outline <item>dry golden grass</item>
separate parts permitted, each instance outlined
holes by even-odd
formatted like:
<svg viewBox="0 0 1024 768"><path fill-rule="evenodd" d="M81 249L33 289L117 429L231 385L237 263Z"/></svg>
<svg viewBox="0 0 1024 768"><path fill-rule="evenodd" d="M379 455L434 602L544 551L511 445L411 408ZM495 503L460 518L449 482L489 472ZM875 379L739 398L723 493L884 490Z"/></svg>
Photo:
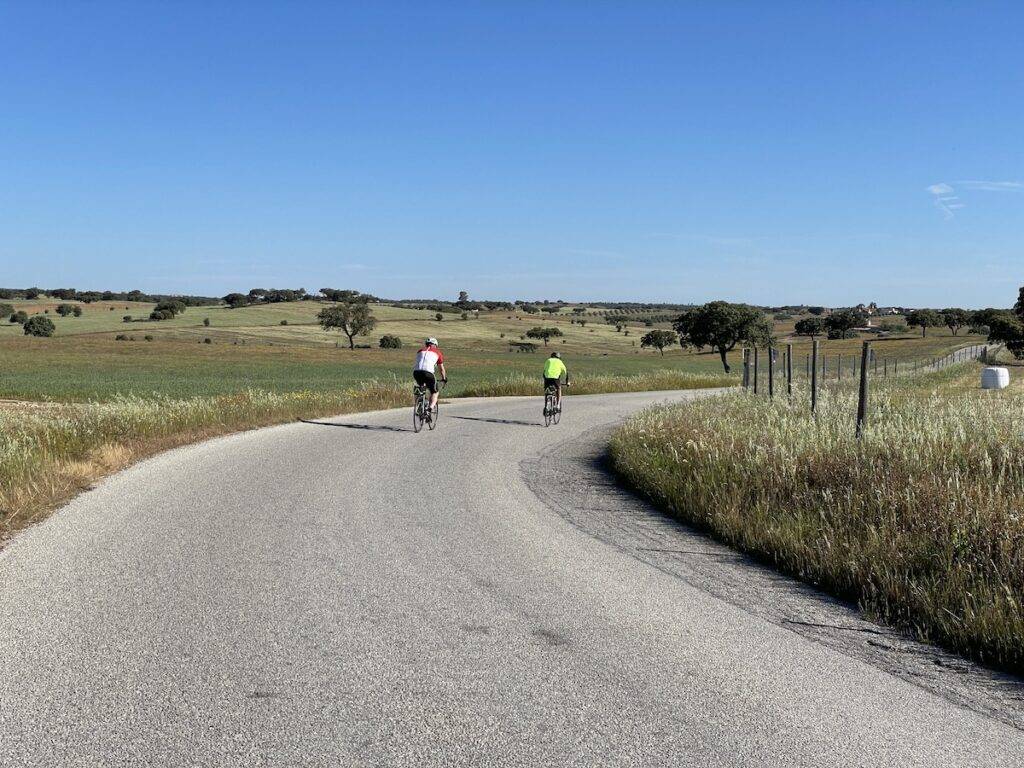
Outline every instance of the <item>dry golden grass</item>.
<svg viewBox="0 0 1024 768"><path fill-rule="evenodd" d="M1024 391L983 392L977 389L978 366L964 363L936 373L875 382L869 422L862 440L853 436L857 394L852 386L830 385L822 394L817 419L810 415L803 389L792 401L780 396L772 401L743 392L644 413L622 428L611 443L615 466L628 481L681 518L703 526L728 543L759 556L783 570L858 602L869 614L978 659L1021 672L1024 665Z"/></svg>

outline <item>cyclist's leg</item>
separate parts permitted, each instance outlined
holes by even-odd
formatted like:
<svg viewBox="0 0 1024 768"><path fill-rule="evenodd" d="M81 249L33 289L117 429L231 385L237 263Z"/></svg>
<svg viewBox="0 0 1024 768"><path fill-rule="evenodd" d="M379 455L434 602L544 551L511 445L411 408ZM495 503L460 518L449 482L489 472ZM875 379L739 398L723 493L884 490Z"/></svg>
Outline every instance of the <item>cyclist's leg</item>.
<svg viewBox="0 0 1024 768"><path fill-rule="evenodd" d="M555 380L556 396L556 407L560 409L561 405L562 387L561 378Z"/></svg>
<svg viewBox="0 0 1024 768"><path fill-rule="evenodd" d="M427 384L426 371L414 370L413 372L413 376L415 384L420 387L425 387Z"/></svg>
<svg viewBox="0 0 1024 768"><path fill-rule="evenodd" d="M430 402L430 408L433 410L437 405L439 394L439 387L435 375L428 372L423 372L426 380L426 383L431 393Z"/></svg>

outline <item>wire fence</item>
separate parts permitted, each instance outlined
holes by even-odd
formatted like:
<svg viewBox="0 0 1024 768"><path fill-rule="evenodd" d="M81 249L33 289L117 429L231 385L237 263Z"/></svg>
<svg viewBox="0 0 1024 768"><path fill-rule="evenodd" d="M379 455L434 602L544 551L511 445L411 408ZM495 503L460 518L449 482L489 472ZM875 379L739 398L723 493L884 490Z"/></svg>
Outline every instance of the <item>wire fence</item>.
<svg viewBox="0 0 1024 768"><path fill-rule="evenodd" d="M856 429L857 435L861 435L868 411L869 403L870 380L909 376L939 370L958 363L989 359L990 349L988 345L973 344L955 350L943 356L918 359L879 357L869 341L864 341L859 355L843 354L828 355L822 348L820 341L814 340L810 354L805 354L803 360L795 360L791 343L782 348L772 347L763 350L753 347L742 350L742 382L744 389L773 398L780 392L792 398L794 377L801 377L809 383L811 412L816 414L821 386L827 383L846 381L859 383Z"/></svg>

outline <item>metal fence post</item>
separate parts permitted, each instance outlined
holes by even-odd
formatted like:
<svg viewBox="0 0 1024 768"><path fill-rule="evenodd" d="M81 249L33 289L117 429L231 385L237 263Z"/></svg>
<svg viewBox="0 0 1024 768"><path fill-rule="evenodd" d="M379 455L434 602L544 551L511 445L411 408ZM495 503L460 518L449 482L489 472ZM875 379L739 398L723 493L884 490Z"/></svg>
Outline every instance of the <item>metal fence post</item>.
<svg viewBox="0 0 1024 768"><path fill-rule="evenodd" d="M811 386L811 410L812 414L816 413L817 402L818 372L818 367L817 363L819 352L819 341L814 340L812 346Z"/></svg>
<svg viewBox="0 0 1024 768"><path fill-rule="evenodd" d="M759 381L759 349L755 346L753 349L753 358L754 362L753 373L753 393L758 395Z"/></svg>
<svg viewBox="0 0 1024 768"><path fill-rule="evenodd" d="M792 395L792 381L793 377L792 354L792 344L787 344L786 359L786 370L787 394L790 398Z"/></svg>
<svg viewBox="0 0 1024 768"><path fill-rule="evenodd" d="M870 342L864 341L862 349L862 358L857 415L856 430L857 439L861 437L866 416L868 396L868 387L867 364L870 353Z"/></svg>

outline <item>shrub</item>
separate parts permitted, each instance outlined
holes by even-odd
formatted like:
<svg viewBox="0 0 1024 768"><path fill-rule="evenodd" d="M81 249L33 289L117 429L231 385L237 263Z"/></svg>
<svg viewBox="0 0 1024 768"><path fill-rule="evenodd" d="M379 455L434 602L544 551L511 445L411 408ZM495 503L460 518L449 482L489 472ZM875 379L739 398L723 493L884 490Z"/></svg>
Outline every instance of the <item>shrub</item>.
<svg viewBox="0 0 1024 768"><path fill-rule="evenodd" d="M443 321L443 315L440 311L435 314L435 320L439 322Z"/></svg>
<svg viewBox="0 0 1024 768"><path fill-rule="evenodd" d="M66 317L74 313L74 305L64 303L57 306L56 310L59 315L63 317Z"/></svg>
<svg viewBox="0 0 1024 768"><path fill-rule="evenodd" d="M83 308L79 305L73 305L72 312L73 316L77 317L81 317L83 313Z"/></svg>
<svg viewBox="0 0 1024 768"><path fill-rule="evenodd" d="M28 319L24 324L24 331L25 335L41 337L52 337L55 331L55 327L52 321L48 318L40 316L35 316Z"/></svg>
<svg viewBox="0 0 1024 768"><path fill-rule="evenodd" d="M203 343L206 344L212 344L212 342L211 338L207 337L203 339Z"/></svg>
<svg viewBox="0 0 1024 768"><path fill-rule="evenodd" d="M13 305L6 303L0 303L0 316L9 316L15 313L15 310Z"/></svg>
<svg viewBox="0 0 1024 768"><path fill-rule="evenodd" d="M282 319L279 324L282 326L287 326L288 324L288 320L286 319Z"/></svg>
<svg viewBox="0 0 1024 768"><path fill-rule="evenodd" d="M211 323L209 318L204 318L203 323L204 327L209 327Z"/></svg>
<svg viewBox="0 0 1024 768"><path fill-rule="evenodd" d="M129 323L133 321L133 319L132 315L124 315L122 319L124 323Z"/></svg>
<svg viewBox="0 0 1024 768"><path fill-rule="evenodd" d="M400 338L394 335L386 334L379 339L379 348L392 349L398 349L402 347L402 342Z"/></svg>
<svg viewBox="0 0 1024 768"><path fill-rule="evenodd" d="M469 316L467 312L462 312L460 316L461 320L465 321L469 319Z"/></svg>
<svg viewBox="0 0 1024 768"><path fill-rule="evenodd" d="M119 334L115 336L115 340L120 341L127 341L129 340L129 336L125 334Z"/></svg>
<svg viewBox="0 0 1024 768"><path fill-rule="evenodd" d="M9 322L13 323L17 323L23 325L27 322L29 318L28 314L24 311L17 311L10 315Z"/></svg>
<svg viewBox="0 0 1024 768"><path fill-rule="evenodd" d="M154 337L151 335L145 335L144 338L145 341L150 342L154 340Z"/></svg>

